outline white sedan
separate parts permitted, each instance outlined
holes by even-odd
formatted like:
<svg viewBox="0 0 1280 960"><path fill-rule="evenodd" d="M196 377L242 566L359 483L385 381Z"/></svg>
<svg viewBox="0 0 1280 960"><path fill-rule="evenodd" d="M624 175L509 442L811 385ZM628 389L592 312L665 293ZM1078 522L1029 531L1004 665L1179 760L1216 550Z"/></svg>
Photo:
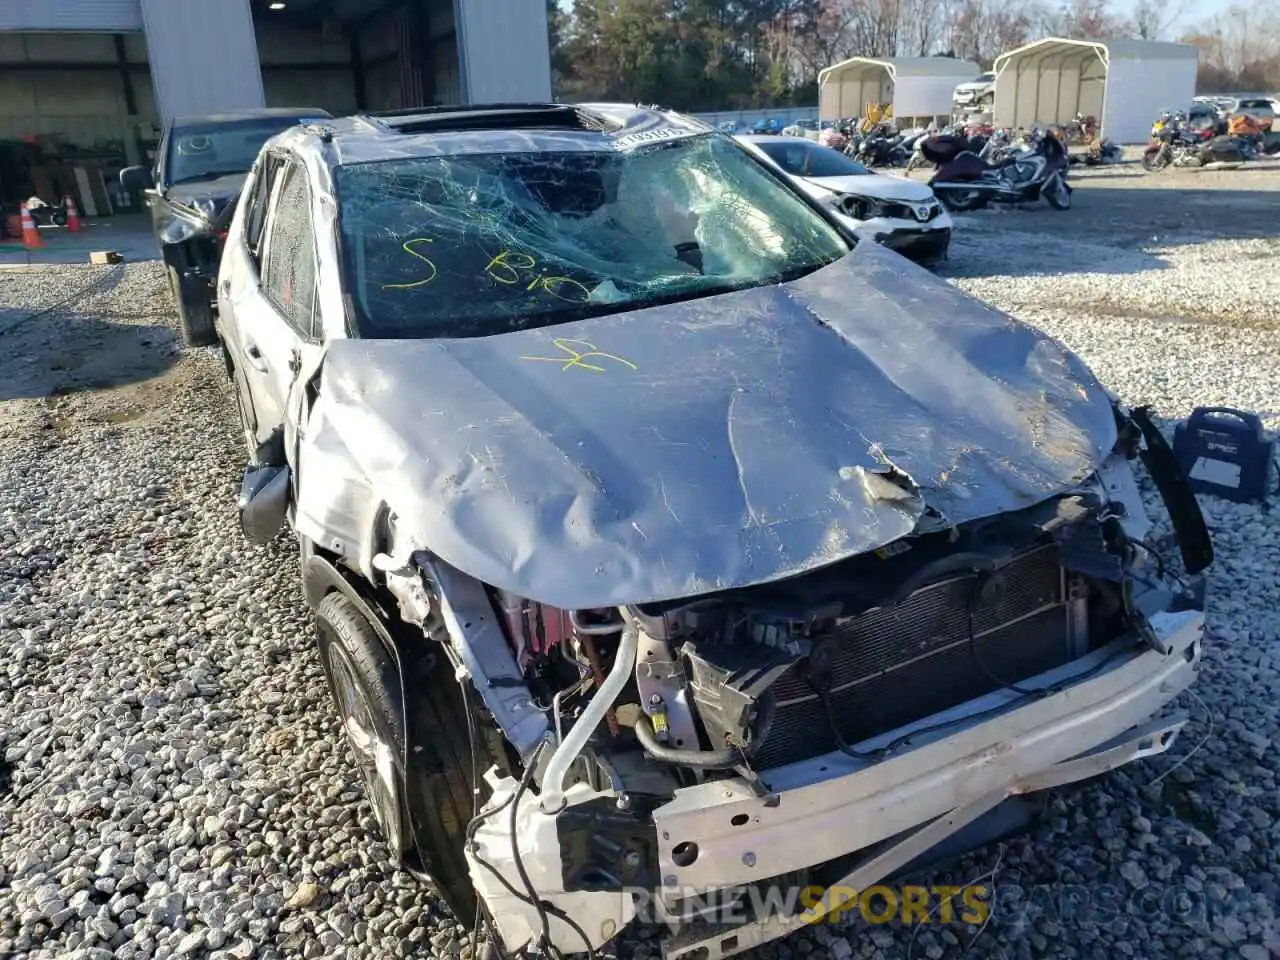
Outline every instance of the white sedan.
<svg viewBox="0 0 1280 960"><path fill-rule="evenodd" d="M735 138L753 154L781 169L801 188L851 222L857 234L916 259L931 261L946 258L954 223L928 185L902 177L879 175L839 151L795 136L741 135Z"/></svg>

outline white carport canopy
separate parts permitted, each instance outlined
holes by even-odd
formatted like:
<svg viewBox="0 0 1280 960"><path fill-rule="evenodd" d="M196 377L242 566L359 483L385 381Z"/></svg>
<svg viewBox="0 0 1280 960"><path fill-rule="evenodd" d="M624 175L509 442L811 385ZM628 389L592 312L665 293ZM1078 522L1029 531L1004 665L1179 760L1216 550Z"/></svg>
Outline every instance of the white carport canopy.
<svg viewBox="0 0 1280 960"><path fill-rule="evenodd" d="M973 80L983 72L977 64L945 57L879 59L864 57L854 57L826 68L818 74L820 119L827 120L864 116L868 104L892 103L894 117L900 120L911 118L926 119L950 117L954 87Z"/></svg>
<svg viewBox="0 0 1280 960"><path fill-rule="evenodd" d="M1047 38L1000 55L994 62L995 81L994 124L999 127L1021 127L1068 122L1078 113L1099 118L1103 134L1119 143L1145 142L1154 118L1164 109L1186 108L1194 95L1199 51L1194 45L1123 39L1093 41Z"/></svg>

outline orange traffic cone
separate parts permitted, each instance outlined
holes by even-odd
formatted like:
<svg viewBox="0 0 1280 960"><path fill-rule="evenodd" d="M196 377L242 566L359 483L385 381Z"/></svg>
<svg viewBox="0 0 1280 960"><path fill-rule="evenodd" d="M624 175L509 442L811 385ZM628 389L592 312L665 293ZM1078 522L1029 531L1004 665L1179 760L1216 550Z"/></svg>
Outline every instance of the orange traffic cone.
<svg viewBox="0 0 1280 960"><path fill-rule="evenodd" d="M67 211L67 229L71 232L79 232L82 227L74 197L68 195L65 200Z"/></svg>
<svg viewBox="0 0 1280 960"><path fill-rule="evenodd" d="M20 213L24 247L30 249L43 248L44 244L25 201L20 206Z"/></svg>

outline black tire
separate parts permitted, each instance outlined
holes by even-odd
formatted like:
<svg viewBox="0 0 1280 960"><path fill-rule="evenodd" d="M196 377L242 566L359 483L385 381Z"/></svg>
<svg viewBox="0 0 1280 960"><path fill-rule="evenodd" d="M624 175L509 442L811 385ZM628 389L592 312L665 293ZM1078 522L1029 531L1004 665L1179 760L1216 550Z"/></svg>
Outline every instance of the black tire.
<svg viewBox="0 0 1280 960"><path fill-rule="evenodd" d="M1167 166L1167 161L1160 161L1159 159L1162 155L1160 151L1146 151L1142 157L1142 164L1145 169L1150 172L1158 171Z"/></svg>
<svg viewBox="0 0 1280 960"><path fill-rule="evenodd" d="M66 227L69 221L67 212L62 209L56 209L51 215L51 221L55 226Z"/></svg>
<svg viewBox="0 0 1280 960"><path fill-rule="evenodd" d="M960 190L954 191L947 190L937 194L939 200L949 212L965 212L977 210L986 207L989 202L989 197L985 192L978 190Z"/></svg>
<svg viewBox="0 0 1280 960"><path fill-rule="evenodd" d="M476 896L464 852L467 830L478 802L482 804L490 794L482 775L496 763L501 771L511 772L503 751L501 735L491 726L476 721L476 756L473 761L469 737L467 705L449 659L443 654L419 661L410 668L411 689L421 692L410 700L410 725L415 749L408 773L410 812L417 863L459 920L470 927L476 918ZM478 695L468 688L474 711L478 708Z"/></svg>
<svg viewBox="0 0 1280 960"><path fill-rule="evenodd" d="M170 288L177 308L180 329L184 343L190 347L202 347L214 345L218 339L214 319L214 310L203 284L184 281L177 267L171 264L167 268Z"/></svg>
<svg viewBox="0 0 1280 960"><path fill-rule="evenodd" d="M403 709L401 676L397 661L358 606L340 592L330 592L321 602L315 613L321 661L350 746L360 768L359 749L347 724L337 671L347 669L363 697L369 719L381 739L395 752L397 781L391 788L396 801L393 822L383 823L393 813L385 795L381 804L369 799L397 866L425 875L461 923L472 925L476 916L476 898L464 853L466 833L477 800L473 788L484 790L483 772L496 762L503 770L508 766L496 735L477 722L477 754L474 777L466 704L447 656L431 653L405 661L406 689L412 690L407 718ZM412 746L408 768L404 764L407 720ZM361 766L368 796L370 789L367 770Z"/></svg>
<svg viewBox="0 0 1280 960"><path fill-rule="evenodd" d="M400 674L395 658L385 646L371 623L353 602L336 590L325 596L315 612L318 647L322 666L351 750L362 779L370 773L363 764L365 742L356 743L351 720L362 724L362 733L372 735L395 757L394 776L383 785L395 794L387 805L380 805L374 786L366 780L364 791L394 858L399 863L408 845L403 799L404 715L402 707Z"/></svg>

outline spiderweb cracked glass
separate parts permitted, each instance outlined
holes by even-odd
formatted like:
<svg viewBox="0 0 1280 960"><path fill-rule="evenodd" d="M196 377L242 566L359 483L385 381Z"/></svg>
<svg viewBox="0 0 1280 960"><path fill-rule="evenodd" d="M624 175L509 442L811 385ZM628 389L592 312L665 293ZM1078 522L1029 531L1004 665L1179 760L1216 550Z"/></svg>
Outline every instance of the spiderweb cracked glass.
<svg viewBox="0 0 1280 960"><path fill-rule="evenodd" d="M282 188L273 224L265 267L265 278L268 289L292 322L305 332L310 333L315 285L315 257L309 213L309 197L305 174L299 167L290 167Z"/></svg>
<svg viewBox="0 0 1280 960"><path fill-rule="evenodd" d="M367 327L378 336L472 336L577 319L605 309L638 308L673 296L711 294L777 280L802 266L827 264L847 252L847 245L828 224L724 137L697 137L631 150L605 148L398 159L339 168L337 180L342 241L348 284Z"/></svg>

